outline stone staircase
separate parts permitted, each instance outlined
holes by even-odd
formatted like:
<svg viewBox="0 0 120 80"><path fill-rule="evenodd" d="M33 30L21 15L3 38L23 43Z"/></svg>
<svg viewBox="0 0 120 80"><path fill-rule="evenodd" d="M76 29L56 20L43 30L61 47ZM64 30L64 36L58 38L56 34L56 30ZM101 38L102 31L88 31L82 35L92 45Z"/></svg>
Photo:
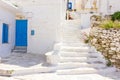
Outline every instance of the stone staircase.
<svg viewBox="0 0 120 80"><path fill-rule="evenodd" d="M13 50L11 51L14 53L27 53L27 47L21 46L15 46Z"/></svg>
<svg viewBox="0 0 120 80"><path fill-rule="evenodd" d="M74 75L83 74L87 74L102 73L111 72L115 70L113 67L107 67L106 65L106 61L103 56L92 47L88 46L90 45L85 44L81 41L79 37L81 36L80 31L81 33L79 21L71 20L72 21L68 21L64 22L67 23L63 25L62 38L62 39L61 43L56 44L54 49L57 53L58 54L58 58L56 60L58 60L57 65L57 69L56 73L62 75ZM55 60L55 58L54 56L54 60L53 63Z"/></svg>
<svg viewBox="0 0 120 80"><path fill-rule="evenodd" d="M90 47L88 46L78 46L80 47L76 46L61 46L61 48L59 52L59 58L60 56L59 60L57 74L84 74L95 73L99 73L108 69L106 65L106 62L102 55L99 54L101 53L94 52L90 52Z"/></svg>

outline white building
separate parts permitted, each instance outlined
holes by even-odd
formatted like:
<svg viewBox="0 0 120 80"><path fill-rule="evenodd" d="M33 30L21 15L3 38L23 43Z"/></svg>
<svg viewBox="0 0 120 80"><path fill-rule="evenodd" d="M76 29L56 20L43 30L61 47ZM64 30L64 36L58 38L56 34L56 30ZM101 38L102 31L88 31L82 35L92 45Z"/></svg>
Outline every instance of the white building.
<svg viewBox="0 0 120 80"><path fill-rule="evenodd" d="M67 0L11 0L18 4L19 7L20 5L22 12L22 14L20 14L18 22L19 24L19 20L24 21L25 19L26 23L22 24L22 23L20 24L26 26L26 30L25 36L26 34L25 40L27 41L24 41L24 39L21 35L17 35L19 36L18 40L15 36L15 32L21 32L19 27L18 30L18 31L15 30L15 14L18 12L17 9L0 1L0 23L2 29L2 27L3 23L5 23L9 25L8 43L3 44L2 41L2 30L1 28L0 34L1 32L0 38L1 36L0 43L0 56L8 55L14 47L15 46L20 46L20 44L17 44L20 43L25 43L24 47L25 46L27 46L27 53L32 53L43 54L47 52L52 50L56 42L60 42L61 40L60 34L61 34L62 25L66 19L66 12L67 4ZM80 19L81 25L83 28L87 28L90 24L90 16L94 14L107 14L112 13L116 11L120 10L119 4L119 0L113 1L115 0L96 0L99 2L97 3L98 9L92 14L91 15L90 11L80 11L79 8L81 0L70 0L73 4L73 9L77 9L77 13L80 15ZM89 8L89 6L93 6L93 4L89 5L89 3L87 3L86 8ZM111 10L110 7L110 6L112 6ZM18 43L16 42L17 39L17 41L19 42ZM21 28L23 29L25 28ZM25 30L21 30L23 31ZM22 35L24 35L23 33ZM75 2L76 1L78 2Z"/></svg>
<svg viewBox="0 0 120 80"><path fill-rule="evenodd" d="M0 0L0 56L2 56L2 57L10 55L11 51L14 47L15 43L15 17L16 15L15 14L20 11L16 10L18 9L16 8L10 4L6 3L4 0Z"/></svg>

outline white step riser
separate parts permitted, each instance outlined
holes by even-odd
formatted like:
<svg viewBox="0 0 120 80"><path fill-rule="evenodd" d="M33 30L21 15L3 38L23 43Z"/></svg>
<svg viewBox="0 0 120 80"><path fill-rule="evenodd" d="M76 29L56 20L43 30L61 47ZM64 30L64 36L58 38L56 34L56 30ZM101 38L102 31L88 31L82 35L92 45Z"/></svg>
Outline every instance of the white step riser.
<svg viewBox="0 0 120 80"><path fill-rule="evenodd" d="M69 44L69 41L68 44L63 44L63 46L67 46L78 47L86 47L88 45L84 44ZM72 42L71 41L71 43L72 43Z"/></svg>
<svg viewBox="0 0 120 80"><path fill-rule="evenodd" d="M92 52L94 53L84 52L62 52L62 51L58 53L61 57L87 57L94 58L99 57L100 58L104 58L102 54L95 52L97 53Z"/></svg>
<svg viewBox="0 0 120 80"><path fill-rule="evenodd" d="M72 33L73 34L66 33L62 33L62 38L63 36L70 37L77 37L78 36L79 38L80 34Z"/></svg>
<svg viewBox="0 0 120 80"><path fill-rule="evenodd" d="M31 69L19 70L15 70L13 74L11 75L13 76L17 76L26 75L40 73L46 73L53 72L57 69L53 67L49 68L41 68Z"/></svg>
<svg viewBox="0 0 120 80"><path fill-rule="evenodd" d="M63 25L62 28L63 31L67 31L71 30L72 32L75 31L77 32L78 30L80 33L81 30L79 26L79 25L74 26L70 25Z"/></svg>
<svg viewBox="0 0 120 80"><path fill-rule="evenodd" d="M73 69L69 70L59 70L58 69L57 74L62 75L74 75L87 74L97 74L95 73L99 74L103 74L104 72L104 74L111 73L115 72L115 69L113 68L104 69L100 70L92 69L87 68L89 69L86 69L82 68L84 69L80 68L82 69L78 69L72 70Z"/></svg>
<svg viewBox="0 0 120 80"><path fill-rule="evenodd" d="M62 41L68 42L73 41L70 43L78 42L79 44L80 40L79 39L75 39L67 38L62 38L61 42Z"/></svg>
<svg viewBox="0 0 120 80"><path fill-rule="evenodd" d="M59 63L58 65L58 69L68 69L81 68L86 68L84 67L89 68L87 67L92 68L101 69L107 67L103 64L80 64L82 63L78 64L71 64L67 63L69 64L65 63Z"/></svg>
<svg viewBox="0 0 120 80"><path fill-rule="evenodd" d="M61 44L63 43L60 44L58 43L54 45L54 49L59 48L59 50L61 46L68 47L66 46L73 47L87 47L87 45L86 44L78 43L79 44L75 43L77 44L73 43L75 44L69 43L64 44L66 43ZM60 53L61 53L61 52L60 51ZM63 53L63 52L62 51L62 53Z"/></svg>
<svg viewBox="0 0 120 80"><path fill-rule="evenodd" d="M70 52L65 52L67 53L63 52L59 52L58 54L60 54L60 56L65 57L102 57L97 53L76 53L72 52L74 53Z"/></svg>
<svg viewBox="0 0 120 80"><path fill-rule="evenodd" d="M88 47L76 47L70 46L72 47L68 46L62 46L61 49L68 50L78 50L82 49L87 50L90 48Z"/></svg>
<svg viewBox="0 0 120 80"><path fill-rule="evenodd" d="M85 69L82 69L78 70L61 70L57 71L57 74L62 75L75 75L80 74L78 75L83 74L94 74L98 72L97 70L91 69L87 69L83 70Z"/></svg>
<svg viewBox="0 0 120 80"><path fill-rule="evenodd" d="M68 36L72 35L75 36L80 35L82 34L76 31L64 31L60 33L63 35L68 35Z"/></svg>
<svg viewBox="0 0 120 80"><path fill-rule="evenodd" d="M76 31L80 30L80 26L78 25L63 25L63 30L72 30L73 28L73 32L75 29Z"/></svg>
<svg viewBox="0 0 120 80"><path fill-rule="evenodd" d="M62 71L64 72L58 71L57 74L60 75L77 75L90 74L96 74L97 72L98 71L87 70L83 72L79 71L74 71L76 72L70 71L66 72Z"/></svg>
<svg viewBox="0 0 120 80"><path fill-rule="evenodd" d="M65 51L72 52L89 52L89 49L61 49L61 51Z"/></svg>
<svg viewBox="0 0 120 80"><path fill-rule="evenodd" d="M68 38L66 37L71 38L79 38L79 35L70 34L72 35L68 34L63 34L62 37L65 38L65 37Z"/></svg>
<svg viewBox="0 0 120 80"><path fill-rule="evenodd" d="M77 37L72 37L74 36L70 37L64 37L64 36L61 38L66 39L75 40L79 40L80 43L80 39Z"/></svg>
<svg viewBox="0 0 120 80"><path fill-rule="evenodd" d="M105 63L105 60L97 58L83 59L85 58L81 59L83 58L79 59L81 58L77 59L73 58L69 59L65 58L67 59L64 58L59 60L61 61L59 62L94 62L92 63L97 62Z"/></svg>
<svg viewBox="0 0 120 80"><path fill-rule="evenodd" d="M69 37L62 37L63 40L76 40L73 42L78 41L80 42L80 39L79 38Z"/></svg>
<svg viewBox="0 0 120 80"><path fill-rule="evenodd" d="M74 36L77 35L81 35L80 30L76 30L70 29L72 30L68 29L66 30L65 29L61 30L62 32L60 33L67 35L65 34L72 35L74 34Z"/></svg>
<svg viewBox="0 0 120 80"><path fill-rule="evenodd" d="M75 42L81 42L78 40L68 39L64 39L60 41L65 42L72 42L70 43Z"/></svg>
<svg viewBox="0 0 120 80"><path fill-rule="evenodd" d="M68 46L77 47L84 46L85 47L89 45L79 42L78 43L76 42L72 42L74 43L66 42L68 43L63 43L62 46Z"/></svg>
<svg viewBox="0 0 120 80"><path fill-rule="evenodd" d="M74 42L78 42L79 44L80 40L79 39L75 39L67 38L62 38L62 41L67 41L65 42L73 41L70 43Z"/></svg>

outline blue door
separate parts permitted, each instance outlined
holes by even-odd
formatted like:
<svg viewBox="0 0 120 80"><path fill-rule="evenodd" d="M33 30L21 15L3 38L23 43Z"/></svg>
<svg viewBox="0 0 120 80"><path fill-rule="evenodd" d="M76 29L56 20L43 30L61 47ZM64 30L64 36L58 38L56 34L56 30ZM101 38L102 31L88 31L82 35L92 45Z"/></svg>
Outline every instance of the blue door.
<svg viewBox="0 0 120 80"><path fill-rule="evenodd" d="M27 46L27 20L16 20L16 41L15 45L18 46Z"/></svg>
<svg viewBox="0 0 120 80"><path fill-rule="evenodd" d="M68 10L72 10L72 2L68 2L67 6L68 8Z"/></svg>

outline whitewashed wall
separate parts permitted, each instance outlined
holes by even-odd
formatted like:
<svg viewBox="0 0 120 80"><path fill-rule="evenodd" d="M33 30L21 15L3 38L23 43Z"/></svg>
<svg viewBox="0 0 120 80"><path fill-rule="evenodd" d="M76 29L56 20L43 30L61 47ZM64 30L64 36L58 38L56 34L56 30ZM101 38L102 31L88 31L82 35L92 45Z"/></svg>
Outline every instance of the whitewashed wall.
<svg viewBox="0 0 120 80"><path fill-rule="evenodd" d="M29 19L28 32L28 53L32 53L43 54L47 52L52 50L54 45L54 43L59 42L60 40L60 32L61 26L62 24L60 23L64 22L65 18L65 11L66 3L64 1L66 0L35 0L35 2L34 3L26 0L26 1L20 3L23 5L23 12L25 12L25 15L28 16L27 13L32 12L32 18L27 18ZM89 27L90 23L90 16L93 15L89 13L87 14L81 14L81 26L85 27L85 28ZM107 14L107 10L108 8L107 4L107 0L101 0L102 2L101 1L101 6L100 11L105 14ZM31 30L35 30L35 35L33 36L31 36Z"/></svg>
<svg viewBox="0 0 120 80"><path fill-rule="evenodd" d="M110 2L109 3L109 7L111 4L112 7L110 12L113 13L117 11L120 11L120 0L109 0Z"/></svg>
<svg viewBox="0 0 120 80"><path fill-rule="evenodd" d="M32 12L32 18L29 19L28 32L28 53L32 53L43 54L49 51L53 50L54 43L56 43L58 36L57 36L59 31L58 30L61 24L61 20L64 18L61 18L62 14L63 16L61 7L62 3L61 0L39 0L38 3L31 4L33 3L28 4L28 3L24 5L23 11L26 12ZM35 30L35 35L33 36L31 36L31 30ZM27 14L26 15L27 17Z"/></svg>
<svg viewBox="0 0 120 80"><path fill-rule="evenodd" d="M9 11L5 9L0 7L0 57L5 57L10 55L11 51L11 49L13 49L15 42L15 15ZM9 42L10 43L2 44L2 27L3 29L2 24L4 23L9 24Z"/></svg>

